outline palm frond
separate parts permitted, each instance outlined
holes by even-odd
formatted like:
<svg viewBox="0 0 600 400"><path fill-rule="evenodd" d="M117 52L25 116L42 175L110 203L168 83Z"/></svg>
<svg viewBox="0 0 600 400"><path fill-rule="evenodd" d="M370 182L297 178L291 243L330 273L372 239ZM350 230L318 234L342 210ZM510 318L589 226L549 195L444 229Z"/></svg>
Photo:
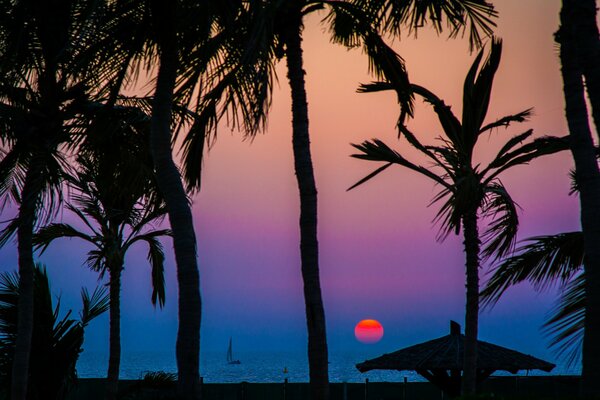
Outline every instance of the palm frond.
<svg viewBox="0 0 600 400"><path fill-rule="evenodd" d="M502 158L505 154L524 141L533 135L533 129L530 129L522 133L513 137L505 143L494 158L494 160ZM484 170L484 174L485 172L488 170Z"/></svg>
<svg viewBox="0 0 600 400"><path fill-rule="evenodd" d="M59 238L65 237L70 238L80 238L92 244L97 245L96 240L92 237L84 233L79 231L69 224L59 223L54 223L41 228L33 235L33 241L34 249L39 250L43 254L51 242Z"/></svg>
<svg viewBox="0 0 600 400"><path fill-rule="evenodd" d="M401 108L401 113L398 120L400 124L404 123L406 116L414 116L414 97L410 89L410 83L404 61L383 39L377 30L376 23L376 17L366 9L356 2L325 1L324 3L329 5L331 11L325 19L328 23L333 41L350 48L359 46L362 42L364 53L368 56L369 64L369 70L379 79L385 79L395 91Z"/></svg>
<svg viewBox="0 0 600 400"><path fill-rule="evenodd" d="M394 163L388 163L375 170L363 178L358 181L347 189L346 191L349 191L359 186L368 181L382 172L392 165Z"/></svg>
<svg viewBox="0 0 600 400"><path fill-rule="evenodd" d="M148 245L148 253L147 257L151 267L152 283L153 287L152 298L152 304L156 306L157 302L161 308L164 306L165 300L164 260L165 260L163 247L158 238L164 236L172 236L172 230L155 230L136 236L125 244L125 249L129 248L130 246L139 241L145 241Z"/></svg>
<svg viewBox="0 0 600 400"><path fill-rule="evenodd" d="M468 149L474 146L479 135L489 107L494 78L500 63L502 50L502 40L493 37L488 55L480 69L479 68L483 54L483 48L474 61L465 79L463 90L463 100L462 121L464 141Z"/></svg>
<svg viewBox="0 0 600 400"><path fill-rule="evenodd" d="M365 141L360 144L350 144L363 153L353 154L350 156L352 157L365 160L383 162L398 164L417 172L431 179L435 182L449 189L450 185L440 177L432 172L428 169L422 166L414 164L406 159L397 152L388 147L385 143L377 139L373 139L372 141Z"/></svg>
<svg viewBox="0 0 600 400"><path fill-rule="evenodd" d="M14 194L18 194L23 186L25 177L25 172L24 167L21 163L19 151L14 149L6 153L0 162L0 196L4 198L4 202L1 208L2 210L10 203L19 201L19 196Z"/></svg>
<svg viewBox="0 0 600 400"><path fill-rule="evenodd" d="M418 85L412 84L411 89L413 92L421 96L424 100L432 105L435 113L437 115L443 130L445 134L454 145L458 149L462 148L464 141L462 132L463 128L461 123L451 110L451 107L445 104L445 102L432 92L424 87Z"/></svg>
<svg viewBox="0 0 600 400"><path fill-rule="evenodd" d="M388 82L372 82L369 84L360 84L357 90L357 93L369 93L389 90L393 90L393 86Z"/></svg>
<svg viewBox="0 0 600 400"><path fill-rule="evenodd" d="M82 288L81 295L83 307L80 316L82 325L85 326L94 319L108 310L110 306L110 300L108 291L103 287L96 287L90 296L88 289Z"/></svg>
<svg viewBox="0 0 600 400"><path fill-rule="evenodd" d="M449 178L454 179L454 173L448 165L457 165L449 161L455 153L451 148L444 148L432 146L424 146L407 127L403 125L399 125L399 133L404 136L411 145L432 160L435 166L442 168L446 173ZM446 161L444 162L438 158L436 154L442 155Z"/></svg>
<svg viewBox="0 0 600 400"><path fill-rule="evenodd" d="M497 120L482 127L479 131L480 134L493 129L502 127L507 128L513 123L515 122L519 123L527 121L533 112L533 108L529 108L516 114L505 116Z"/></svg>
<svg viewBox="0 0 600 400"><path fill-rule="evenodd" d="M584 256L583 237L582 232L568 232L549 236L539 236L526 239L525 244L516 249L516 255L510 257L494 267L492 276L481 293L483 304L492 305L496 303L502 295L509 287L524 281L530 281L537 290L543 290L557 282L565 284L582 268Z"/></svg>
<svg viewBox="0 0 600 400"><path fill-rule="evenodd" d="M512 151L508 151L498 155L482 172L482 175L488 174L489 171L496 170L489 174L484 182L486 185L493 181L496 177L504 171L514 166L526 164L535 159L542 156L553 154L569 149L569 138L566 136L562 137L548 136L537 138L533 141L525 144Z"/></svg>
<svg viewBox="0 0 600 400"><path fill-rule="evenodd" d="M17 217L10 219L8 222L0 232L0 247L3 247L10 239L14 237L20 225L20 221L18 215Z"/></svg>
<svg viewBox="0 0 600 400"><path fill-rule="evenodd" d="M203 155L205 147L205 143L209 135L208 131L216 127L219 118L217 114L216 101L208 104L202 111L199 117L192 125L188 131L182 143L183 162L183 173L187 186L188 191L199 191L201 186L201 176Z"/></svg>
<svg viewBox="0 0 600 400"><path fill-rule="evenodd" d="M484 203L482 207L482 213L484 217L492 219L482 237L482 241L485 247L482 252L482 257L487 258L492 257L496 259L501 258L513 250L516 241L516 237L519 223L517 209L517 205L513 200L501 182L496 182L487 186L485 190Z"/></svg>
<svg viewBox="0 0 600 400"><path fill-rule="evenodd" d="M323 4L316 4L322 9L324 4L328 5L330 11L323 21L327 24L328 29L331 35L332 42L340 44L348 48L353 48L361 46L361 34L370 32L374 30L370 15L366 14L361 8L349 2L329 1L323 1ZM319 11L318 7L310 11Z"/></svg>
<svg viewBox="0 0 600 400"><path fill-rule="evenodd" d="M414 96L410 88L410 84L407 70L403 59L390 47L386 44L380 36L374 33L371 33L363 37L364 45L364 50L369 59L369 69L378 78L384 78L393 88L396 93L401 112L398 121L399 124L403 124L407 116L412 117L414 114Z"/></svg>
<svg viewBox="0 0 600 400"><path fill-rule="evenodd" d="M104 245L95 249L88 251L86 260L84 262L87 267L91 270L99 273L99 279L102 279L106 270L106 259L108 256L109 251Z"/></svg>
<svg viewBox="0 0 600 400"><path fill-rule="evenodd" d="M494 21L498 14L493 5L485 0L455 0L433 1L407 1L391 2L383 0L354 0L359 4L363 5L370 12L378 16L384 30L400 37L404 27L408 28L408 33L416 36L419 29L428 25L432 26L438 34L443 32L445 22L449 30L449 37L455 37L465 34L468 30L469 44L470 48L480 47L483 39L492 35L493 29L496 25Z"/></svg>
<svg viewBox="0 0 600 400"><path fill-rule="evenodd" d="M439 241L443 241L452 233L457 234L460 232L462 216L461 210L457 206L457 190L454 188L445 188L436 195L429 204L430 206L445 199L445 200L433 219L433 223L440 226L438 234L436 238Z"/></svg>
<svg viewBox="0 0 600 400"><path fill-rule="evenodd" d="M544 333L552 338L549 345L557 352L558 357L564 358L568 366L576 364L580 360L583 342L584 333L585 311L586 296L585 293L585 278L582 272L566 284L562 292L560 297L551 311L550 316L544 324Z"/></svg>
<svg viewBox="0 0 600 400"><path fill-rule="evenodd" d="M75 202L76 200L84 211L85 209L85 213L73 204L67 203L65 206L68 210L75 214L94 234L96 236L100 235L95 228L90 222L87 217L87 215L92 216L95 221L101 226L101 228L105 227L101 213L94 210L97 208L95 203L85 204L85 197L80 197L81 195L76 194L72 196ZM84 200L79 202L78 199Z"/></svg>

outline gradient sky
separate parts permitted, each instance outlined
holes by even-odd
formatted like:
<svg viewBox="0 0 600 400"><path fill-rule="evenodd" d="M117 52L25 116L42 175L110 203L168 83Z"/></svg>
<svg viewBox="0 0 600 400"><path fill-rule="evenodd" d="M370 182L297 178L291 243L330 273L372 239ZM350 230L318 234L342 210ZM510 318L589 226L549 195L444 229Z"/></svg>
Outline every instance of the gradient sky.
<svg viewBox="0 0 600 400"><path fill-rule="evenodd" d="M437 206L426 207L438 190L426 179L400 167L391 168L369 183L348 193L345 189L372 170L376 165L348 157L353 152L349 144L376 137L406 150L406 143L398 143L394 126L399 111L392 93L355 94L358 83L370 81L366 61L360 50L349 51L331 44L318 16L312 16L306 23L304 50L313 156L319 195L319 230L321 275L330 350L339 351L389 351L448 333L450 319L464 323L464 258L461 238L450 237L443 243L436 242L437 227L432 224ZM226 352L228 337L234 336L236 349L304 351L306 339L298 243L298 200L292 160L290 101L284 67L281 63L268 129L253 140L242 140L240 134L223 127L206 158L202 193L194 197L193 213L197 237L203 301L202 350ZM504 50L488 115L489 121L534 106L534 117L521 127L482 138L479 155L483 161L498 150L498 141L533 127L537 135L566 133L558 56L552 37L558 26L559 0L506 0L494 2L500 12L497 33L504 41ZM502 180L521 207L521 237L578 229L578 200L568 196L571 159L568 153L539 160L504 175ZM150 276L143 245L134 249L126 261L122 298L122 351L174 349L177 324L177 292L171 243L167 243L167 304L162 311L150 305ZM460 112L463 79L473 59L466 40L449 40L423 28L417 39L406 35L393 46L405 58L412 81L431 89ZM481 313L479 338L552 360L540 327L556 293L541 295L524 285L511 289L495 308ZM82 265L88 247L77 240L62 240L54 243L40 259L47 265L54 291L62 296L63 305L78 310L79 286L94 287L97 277ZM415 118L408 125L419 137L431 139L441 132L434 115L419 100ZM375 345L360 344L354 337L354 324L365 318L379 319L385 329L385 337ZM94 321L87 332L85 349L108 351L108 320L106 316ZM1 270L16 269L16 250L9 245L0 251ZM65 211L63 220L72 220Z"/></svg>

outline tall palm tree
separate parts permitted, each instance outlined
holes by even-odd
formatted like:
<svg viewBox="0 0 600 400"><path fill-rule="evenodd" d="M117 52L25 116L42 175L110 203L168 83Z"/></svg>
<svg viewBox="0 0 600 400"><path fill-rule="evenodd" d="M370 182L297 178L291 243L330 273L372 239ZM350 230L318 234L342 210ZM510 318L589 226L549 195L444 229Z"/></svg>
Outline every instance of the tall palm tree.
<svg viewBox="0 0 600 400"><path fill-rule="evenodd" d="M84 340L84 330L89 323L108 309L109 301L107 291L98 288L90 295L86 289L81 290L82 308L79 321L72 319L70 310L65 313L60 312L60 302L53 306L51 291L45 268L38 264L34 270L34 323L30 364L31 389L27 398L43 400L49 399L56 400L64 399L74 387L77 380L76 365ZM11 361L14 354L17 331L18 299L21 294L19 288L19 278L17 273L2 273L0 279L0 395L7 399L10 393L12 366Z"/></svg>
<svg viewBox="0 0 600 400"><path fill-rule="evenodd" d="M201 303L195 236L190 205L179 169L173 159L172 148L182 124L174 114L181 111L181 105L189 105L196 112L188 131L190 135L182 140L186 160L193 168L183 168L183 174L189 191L198 190L200 185L202 155L205 141L211 139L217 122L228 110L233 112L235 122L239 113L251 132L259 128L260 111L256 117L252 113L267 103L270 89L248 83L262 80L253 78L265 72L259 68L251 68L236 61L243 54L232 42L239 30L221 29L226 25L233 27L240 12L241 0L226 0L218 2L162 1L143 2L136 0L124 0L111 3L113 14L122 15L109 27L112 34L104 37L104 47L114 49L114 58L120 61L120 83L135 81L140 68L158 63L158 70L151 107L151 146L157 182L164 197L172 230L179 288L179 328L177 336L178 390L180 398L191 399L198 398ZM258 102L246 101L255 97Z"/></svg>
<svg viewBox="0 0 600 400"><path fill-rule="evenodd" d="M0 136L3 149L0 164L0 195L18 204L18 215L6 226L0 239L0 244L4 244L16 231L19 257L19 273L20 285L18 331L12 378L12 399L25 400L26 396L33 319L33 278L34 270L32 236L39 217L50 215L60 197L60 184L64 170L69 168L65 158L65 145L71 141L71 133L79 127L75 122L80 113L80 105L98 93L100 82L112 80L102 52L88 52L100 35L97 30L105 21L101 6L105 3L91 0L18 1L1 0L0 7L3 11L0 22L0 122L2 129Z"/></svg>
<svg viewBox="0 0 600 400"><path fill-rule="evenodd" d="M494 39L491 44L490 54L479 69L483 55L483 49L476 57L465 79L464 86L462 120L455 116L448 105L428 89L415 84L411 85L412 92L431 104L440 121L444 134L440 139L440 145L424 145L403 123L399 124L400 135L432 162L433 168L428 168L410 161L378 139L353 145L360 153L351 155L359 159L386 163L351 187L352 188L364 183L394 164L400 165L423 175L442 187L442 191L434 198L434 202L443 202L435 218L441 225L440 238L444 239L450 233L458 234L462 230L466 260L466 284L465 351L462 391L465 395L475 393L478 378L476 364L479 303L479 270L482 259L492 256L501 257L512 249L518 225L517 207L498 176L508 168L524 164L540 156L566 149L565 138L545 137L521 144L532 136L533 130L528 130L508 140L493 159L484 167L473 160L478 139L484 133L527 120L531 113L531 109L503 117L491 123L485 123L491 95L493 80L501 59L501 41ZM362 86L361 91L368 92L391 89L391 85L383 82ZM485 231L481 234L478 227L483 220L490 220Z"/></svg>
<svg viewBox="0 0 600 400"><path fill-rule="evenodd" d="M241 64L236 64L220 83L215 85L215 92L208 90L209 108L214 93L219 93L226 84L239 81L234 78L244 71L242 65L261 65L257 70L262 71L262 80L253 80L267 95L274 75L271 71L276 61L285 57L292 101L292 139L295 171L300 197L300 246L308 338L308 354L312 399L328 399L328 356L325 317L320 285L317 231L317 192L311 156L308 111L303 67L302 42L305 16L326 8L330 12L324 19L329 27L334 42L350 47L362 46L370 58L370 65L377 76L386 77L397 89L400 100L406 105L405 110L410 113L411 97L407 90L408 80L402 59L384 43L377 31L383 21L395 21L398 25L434 21L435 26L446 17L459 27L465 26L467 19L473 30L477 31L477 27L488 26L486 18L472 18L473 15L494 15L493 7L484 1L471 1L449 0L441 2L421 2L424 6L413 6L417 2L385 2L398 12L388 14L384 5L379 2L355 1L297 1L269 0L243 3L238 26L246 26L239 31L244 50L239 58ZM187 147L185 162L186 176L190 176L198 167L197 159L203 148ZM249 108L251 116L263 116L265 102L256 102L261 107ZM188 136L189 143L200 141L193 134ZM404 14L402 21L394 20L399 12Z"/></svg>
<svg viewBox="0 0 600 400"><path fill-rule="evenodd" d="M179 327L177 336L176 351L178 370L178 393L182 399L194 400L200 397L199 382L199 367L201 304L200 287L196 248L196 241L191 210L179 171L173 159L171 144L171 120L173 97L179 65L179 52L177 41L177 23L176 16L178 1L164 2L157 0L150 2L159 54L159 67L154 96L151 127L151 149L155 167L157 184L164 195L173 234L173 243L177 268L177 275L179 290Z"/></svg>
<svg viewBox="0 0 600 400"><path fill-rule="evenodd" d="M83 222L87 229L82 231L67 223L52 223L39 229L34 238L34 245L44 251L52 241L62 237L79 238L92 245L93 249L89 251L86 265L103 276L107 273L110 292L110 309L109 361L107 377L107 400L114 400L117 394L121 351L120 336L120 303L121 277L126 253L136 242L145 242L148 246L148 259L150 263L153 289L152 304L163 306L165 299L164 276L164 254L162 246L158 239L162 236L171 236L171 231L167 229L152 229L152 225L161 221L166 212L157 191L149 149L149 117L137 108L118 106L110 110L100 106L99 116L88 130L86 140L80 147L77 159L79 164L77 174L68 180L73 193L73 201L66 207Z"/></svg>
<svg viewBox="0 0 600 400"><path fill-rule="evenodd" d="M582 396L600 396L600 249L597 245L600 241L600 170L598 166L585 98L586 89L593 106L592 112L597 129L600 123L600 79L598 79L598 63L600 55L600 42L596 20L597 8L595 0L563 0L560 16L560 26L555 38L560 47L560 56L566 114L573 158L575 162L575 176L580 195L581 220L584 243L585 260L584 265L586 301L585 318L585 331L583 343L582 370Z"/></svg>

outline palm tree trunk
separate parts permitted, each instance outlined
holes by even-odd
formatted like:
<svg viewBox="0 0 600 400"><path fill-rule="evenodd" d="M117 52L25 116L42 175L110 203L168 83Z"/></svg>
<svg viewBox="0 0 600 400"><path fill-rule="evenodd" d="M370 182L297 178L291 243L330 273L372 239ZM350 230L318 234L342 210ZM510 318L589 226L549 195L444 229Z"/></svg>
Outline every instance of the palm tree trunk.
<svg viewBox="0 0 600 400"><path fill-rule="evenodd" d="M160 62L153 104L151 126L151 150L155 166L157 183L165 199L172 231L179 290L179 325L176 348L176 354L178 370L178 390L179 398L187 400L200 399L199 380L199 363L201 308L200 286L196 252L196 241L191 210L178 169L173 160L171 145L171 126L172 100L176 77L178 57L175 27L175 1L166 2L155 0L153 4L154 20L157 26L157 34L159 38Z"/></svg>
<svg viewBox="0 0 600 400"><path fill-rule="evenodd" d="M18 214L19 224L17 233L18 237L19 271L19 289L17 335L12 369L11 388L11 400L25 400L27 396L27 390L29 371L29 365L31 349L31 340L33 331L34 265L32 240L38 201L40 194L38 189L39 171L33 168L27 172L22 193L22 199Z"/></svg>
<svg viewBox="0 0 600 400"><path fill-rule="evenodd" d="M293 133L293 147L295 171L300 195L300 235L301 267L304 286L304 292L307 324L308 330L308 350L310 385L311 400L324 400L329 398L328 362L328 354L325 317L320 285L317 231L317 193L313 170L310 148L308 117L308 110L305 86L301 42L301 33L302 29L301 14L297 12L287 33L287 51L286 55L289 81L292 95Z"/></svg>
<svg viewBox="0 0 600 400"><path fill-rule="evenodd" d="M117 398L121 352L120 331L120 295L121 285L122 261L117 265L108 265L110 280L109 284L110 288L109 294L110 304L109 308L110 312L109 353L109 359L106 389L106 400L113 400Z"/></svg>
<svg viewBox="0 0 600 400"><path fill-rule="evenodd" d="M596 127L600 129L600 34L597 23L597 6L595 0L581 0L568 6L577 12L576 21L577 19L579 38L579 44L582 48L581 55L581 61L583 64L583 72L585 80L585 87L591 103L593 120Z"/></svg>
<svg viewBox="0 0 600 400"><path fill-rule="evenodd" d="M584 67L581 61L585 54L585 49L581 48L582 36L580 21L582 17L581 12L586 9L581 6L580 0L564 0L561 12L561 26L556 36L560 46L560 55L566 116L568 124L571 143L571 149L575 163L576 179L580 194L581 220L584 242L585 260L584 264L586 300L582 362L582 397L600 396L600 245L600 173L588 118L583 79Z"/></svg>
<svg viewBox="0 0 600 400"><path fill-rule="evenodd" d="M465 334L464 363L463 369L462 392L463 395L472 395L476 393L477 387L477 349L478 327L479 297L479 260L480 242L478 232L478 225L477 209L468 212L463 216L462 220L464 235L464 245L466 257L466 301Z"/></svg>

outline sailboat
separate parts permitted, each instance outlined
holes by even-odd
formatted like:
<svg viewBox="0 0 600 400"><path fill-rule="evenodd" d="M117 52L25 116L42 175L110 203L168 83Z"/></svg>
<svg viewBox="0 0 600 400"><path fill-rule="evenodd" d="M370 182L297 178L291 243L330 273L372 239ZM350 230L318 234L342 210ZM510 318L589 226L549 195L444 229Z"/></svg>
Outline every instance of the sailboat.
<svg viewBox="0 0 600 400"><path fill-rule="evenodd" d="M232 347L232 338L230 337L228 349L227 354L227 363L231 365L240 364L241 364L240 360L234 360L233 356Z"/></svg>

